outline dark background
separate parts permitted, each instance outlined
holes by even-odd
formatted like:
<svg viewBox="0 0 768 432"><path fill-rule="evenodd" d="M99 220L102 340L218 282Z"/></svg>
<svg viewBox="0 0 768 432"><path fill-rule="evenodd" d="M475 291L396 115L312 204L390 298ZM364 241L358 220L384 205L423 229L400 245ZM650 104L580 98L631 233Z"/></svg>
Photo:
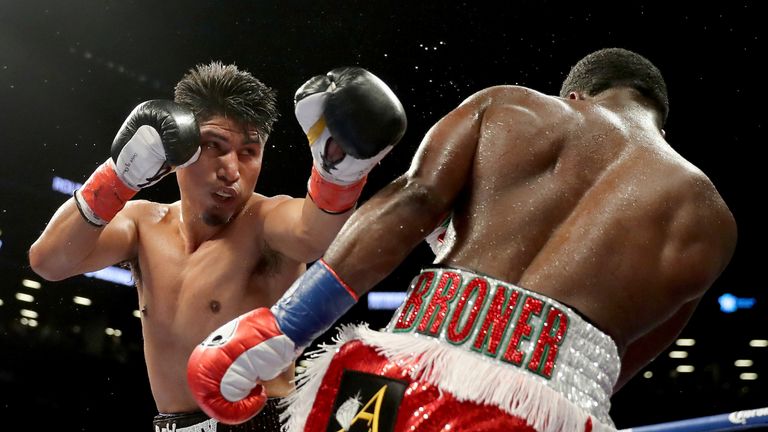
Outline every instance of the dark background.
<svg viewBox="0 0 768 432"><path fill-rule="evenodd" d="M257 191L268 195L284 193L303 197L311 160L302 134L292 114L292 94L307 78L341 65L361 65L384 79L403 100L410 126L400 145L372 173L362 200L404 171L423 134L440 117L478 89L497 84L519 84L555 95L570 67L585 54L600 48L618 46L640 52L657 65L667 80L671 103L666 138L679 152L709 175L736 216L741 237L734 259L703 300L683 336L697 339L686 360L672 359L665 353L649 366L650 379L639 375L614 397L612 413L619 428L768 406L768 348L749 347L749 339L768 339L766 293L759 278L765 235L762 223L765 110L764 68L757 61L766 59L766 8L758 1L723 2L707 7L697 3L653 2L584 3L543 1L481 2L393 1L106 1L0 0L0 242L0 419L7 424L16 420L32 431L56 424L60 430L149 430L154 410L142 355L140 321L131 315L137 304L135 289L81 276L57 283L44 282L29 269L26 251L66 196L51 190L53 175L81 182L106 158L113 136L131 109L142 100L171 97L174 83L194 64L217 59L243 67L279 91L281 117L269 142ZM417 249L405 264L380 285L379 290L404 290L413 274L431 259L426 246ZM757 300L754 308L727 315L719 311L717 298L725 292ZM140 193L138 197L172 203L179 197L173 178ZM369 311L362 300L343 321L367 321L381 327L392 313ZM38 326L22 325L19 309L36 309ZM90 307L73 304L74 294L94 299ZM23 278L43 282L39 290L21 286ZM33 294L34 304L18 302L16 292ZM733 366L736 359L753 359L753 366L745 369ZM675 371L678 364L693 364L695 372L685 374ZM758 373L758 380L744 381L738 376L745 371ZM121 337L106 335L106 327L120 329Z"/></svg>

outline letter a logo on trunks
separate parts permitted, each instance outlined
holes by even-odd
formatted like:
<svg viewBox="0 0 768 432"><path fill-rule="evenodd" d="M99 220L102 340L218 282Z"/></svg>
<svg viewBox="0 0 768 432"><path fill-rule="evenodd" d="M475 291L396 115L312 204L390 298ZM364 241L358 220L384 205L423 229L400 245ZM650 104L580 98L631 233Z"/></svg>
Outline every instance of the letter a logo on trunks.
<svg viewBox="0 0 768 432"><path fill-rule="evenodd" d="M326 432L393 432L399 406L407 386L405 382L362 372L346 370L342 376L339 390L334 401L332 412L334 416L329 420Z"/></svg>

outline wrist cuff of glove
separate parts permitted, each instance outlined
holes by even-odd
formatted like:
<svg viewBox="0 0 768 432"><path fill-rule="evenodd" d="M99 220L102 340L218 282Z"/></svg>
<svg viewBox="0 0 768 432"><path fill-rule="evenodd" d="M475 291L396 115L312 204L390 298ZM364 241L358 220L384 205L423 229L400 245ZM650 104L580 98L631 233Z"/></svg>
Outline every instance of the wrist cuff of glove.
<svg viewBox="0 0 768 432"><path fill-rule="evenodd" d="M352 209L355 205L362 192L363 187L368 177L364 177L355 183L347 185L342 185L329 181L322 177L318 170L313 165L308 185L308 193L313 202L322 210L328 213L334 214L338 214L346 212Z"/></svg>
<svg viewBox="0 0 768 432"><path fill-rule="evenodd" d="M76 204L81 214L86 221L95 226L103 226L110 222L114 217L138 191L127 186L117 175L113 161L109 159L98 167L81 188L75 191L74 196Z"/></svg>
<svg viewBox="0 0 768 432"><path fill-rule="evenodd" d="M329 328L358 301L358 295L345 283L336 274L324 261L318 260L303 274L271 309L281 331L293 341L298 352L302 350Z"/></svg>

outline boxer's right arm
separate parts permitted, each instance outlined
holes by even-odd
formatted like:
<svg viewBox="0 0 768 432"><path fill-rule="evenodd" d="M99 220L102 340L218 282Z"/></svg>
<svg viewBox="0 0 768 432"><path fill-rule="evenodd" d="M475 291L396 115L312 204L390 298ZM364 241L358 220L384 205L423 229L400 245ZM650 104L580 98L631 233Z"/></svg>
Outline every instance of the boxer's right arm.
<svg viewBox="0 0 768 432"><path fill-rule="evenodd" d="M59 208L40 237L31 247L29 255L31 268L46 279L57 280L108 266L135 256L137 239L136 222L142 205L136 204L126 207L126 203L142 188L150 186L177 168L193 163L199 155L199 128L192 112L171 101L155 100L142 103L132 111L118 132L112 144L111 157L98 167L74 196Z"/></svg>
<svg viewBox="0 0 768 432"><path fill-rule="evenodd" d="M130 203L104 228L96 227L85 221L75 203L73 198L69 198L56 212L41 235L32 245L29 252L29 259L32 270L47 280L55 281L103 268L126 260L136 255L137 236L136 217L140 209L138 204Z"/></svg>

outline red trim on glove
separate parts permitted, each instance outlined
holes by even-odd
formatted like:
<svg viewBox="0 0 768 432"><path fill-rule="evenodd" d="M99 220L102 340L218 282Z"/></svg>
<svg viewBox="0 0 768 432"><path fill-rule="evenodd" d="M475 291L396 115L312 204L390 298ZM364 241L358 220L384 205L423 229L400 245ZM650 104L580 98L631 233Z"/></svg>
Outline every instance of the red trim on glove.
<svg viewBox="0 0 768 432"><path fill-rule="evenodd" d="M352 209L355 205L367 180L367 176L362 178L358 182L348 185L340 185L329 181L323 178L313 165L308 185L308 192L313 202L321 209L329 213L336 214L343 213Z"/></svg>
<svg viewBox="0 0 768 432"><path fill-rule="evenodd" d="M79 192L83 200L94 214L103 220L107 222L111 221L114 217L138 191L133 189L128 186L118 177L110 158L98 167L85 183Z"/></svg>

